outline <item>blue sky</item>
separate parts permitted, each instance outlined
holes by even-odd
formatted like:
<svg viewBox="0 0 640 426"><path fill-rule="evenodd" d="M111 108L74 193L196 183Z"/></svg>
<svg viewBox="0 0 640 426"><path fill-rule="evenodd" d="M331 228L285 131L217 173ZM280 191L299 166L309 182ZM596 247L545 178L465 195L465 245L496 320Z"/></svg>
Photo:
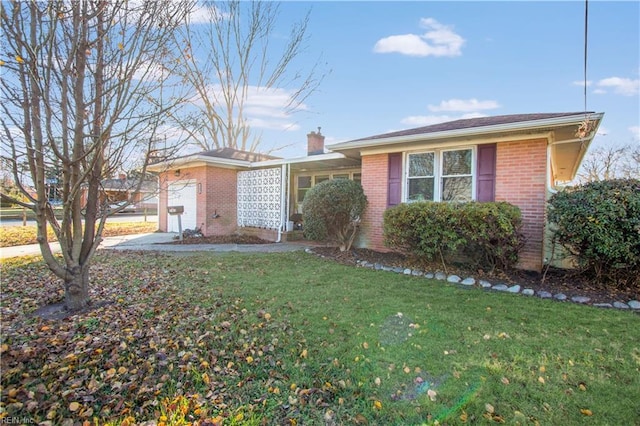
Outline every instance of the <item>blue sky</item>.
<svg viewBox="0 0 640 426"><path fill-rule="evenodd" d="M276 38L286 35L290 24L311 10L307 50L298 63L301 68L309 67L320 58L329 73L316 93L306 100L302 111L287 117L279 116L271 122L268 114L254 117L254 127L263 131L262 151L289 145L273 154L288 158L306 155L306 133L321 126L327 144L468 117L523 113L583 111L584 107L584 1L556 2L328 2L284 2L280 10L281 32L274 34ZM593 146L640 143L640 2L604 2L591 0L589 6L587 109L606 114Z"/></svg>

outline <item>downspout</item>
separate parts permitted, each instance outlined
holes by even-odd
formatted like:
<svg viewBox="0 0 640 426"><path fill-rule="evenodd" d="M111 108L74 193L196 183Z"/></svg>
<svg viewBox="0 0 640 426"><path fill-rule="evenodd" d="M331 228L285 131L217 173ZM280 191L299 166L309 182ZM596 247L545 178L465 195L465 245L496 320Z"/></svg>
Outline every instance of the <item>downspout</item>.
<svg viewBox="0 0 640 426"><path fill-rule="evenodd" d="M286 226L286 198L287 200L286 193L286 184L285 177L288 178L287 170L285 163L281 167L281 198L280 202L281 206L281 214L280 223L278 227L278 236L276 242L277 243L281 242L282 238L283 226Z"/></svg>

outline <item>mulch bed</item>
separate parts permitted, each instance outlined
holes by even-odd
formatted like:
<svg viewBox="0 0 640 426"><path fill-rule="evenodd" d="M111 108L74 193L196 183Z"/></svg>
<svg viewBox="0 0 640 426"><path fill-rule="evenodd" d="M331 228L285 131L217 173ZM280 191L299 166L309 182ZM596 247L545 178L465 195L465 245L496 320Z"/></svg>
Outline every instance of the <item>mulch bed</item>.
<svg viewBox="0 0 640 426"><path fill-rule="evenodd" d="M544 273L516 270L508 272L489 273L481 270L470 270L459 265L447 265L446 272L440 263L427 264L398 253L384 253L366 249L353 249L349 252L340 252L338 248L328 247L316 247L312 250L318 254L344 264L355 265L357 261L366 261L394 267L398 266L418 269L430 272L445 272L449 274L455 274L463 278L472 277L485 280L493 284L502 283L509 285L519 284L524 288L529 288L535 291L547 291L554 294L563 293L570 298L574 296L585 296L591 299L590 303L611 303L618 301L626 303L631 300L640 300L640 289L617 289L597 283L593 283L584 277L577 275L575 271L556 268L550 268Z"/></svg>
<svg viewBox="0 0 640 426"><path fill-rule="evenodd" d="M163 244L240 244L270 244L274 242L268 241L255 236L247 235L233 235L198 237L193 237L185 238L181 241L177 239L171 242L165 243Z"/></svg>

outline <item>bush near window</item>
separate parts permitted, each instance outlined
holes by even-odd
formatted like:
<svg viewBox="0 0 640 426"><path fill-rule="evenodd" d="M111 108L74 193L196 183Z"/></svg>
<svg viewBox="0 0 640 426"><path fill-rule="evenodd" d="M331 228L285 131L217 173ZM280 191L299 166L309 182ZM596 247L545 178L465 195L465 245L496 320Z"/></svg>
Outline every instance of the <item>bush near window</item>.
<svg viewBox="0 0 640 426"><path fill-rule="evenodd" d="M416 202L399 205L386 210L384 214L384 240L387 247L406 252L429 261L440 260L444 264L460 257L475 267L482 267L490 270L499 269L506 270L513 267L518 259L518 253L525 241L521 229L521 214L517 207L504 202L479 203L475 202L460 203Z"/></svg>
<svg viewBox="0 0 640 426"><path fill-rule="evenodd" d="M593 182L567 189L552 196L548 208L548 218L554 227L554 239L577 258L578 266L587 276L595 280L620 287L640 285L640 179L617 179Z"/></svg>
<svg viewBox="0 0 640 426"><path fill-rule="evenodd" d="M310 189L305 196L303 206L303 220L305 237L312 240L321 241L332 241L338 244L341 251L349 251L357 234L362 214L367 202L366 197L360 183L346 179L335 179L322 182Z"/></svg>

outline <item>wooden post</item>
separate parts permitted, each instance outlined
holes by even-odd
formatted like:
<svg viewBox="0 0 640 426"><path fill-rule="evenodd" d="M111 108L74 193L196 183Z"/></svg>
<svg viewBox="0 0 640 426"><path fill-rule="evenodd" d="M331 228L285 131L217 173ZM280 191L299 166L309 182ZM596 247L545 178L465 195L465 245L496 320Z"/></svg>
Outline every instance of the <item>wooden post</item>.
<svg viewBox="0 0 640 426"><path fill-rule="evenodd" d="M26 209L24 206L23 209L22 215L23 221L23 226L26 226L27 224L27 216Z"/></svg>

